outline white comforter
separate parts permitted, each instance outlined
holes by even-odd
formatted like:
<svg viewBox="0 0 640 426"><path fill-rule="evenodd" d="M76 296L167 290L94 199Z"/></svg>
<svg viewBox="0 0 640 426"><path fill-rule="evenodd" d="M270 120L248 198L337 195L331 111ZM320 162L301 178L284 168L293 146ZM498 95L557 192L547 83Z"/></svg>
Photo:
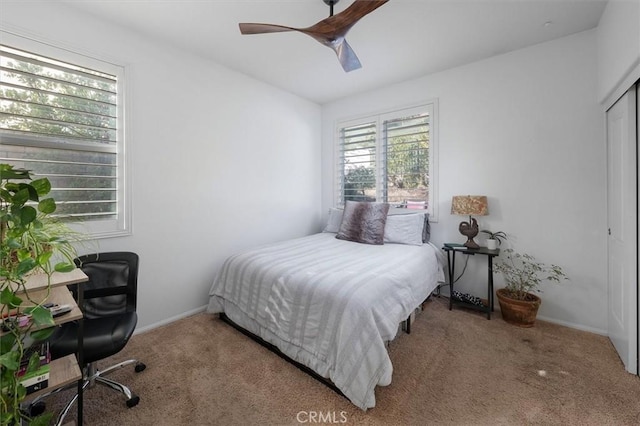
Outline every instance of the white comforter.
<svg viewBox="0 0 640 426"><path fill-rule="evenodd" d="M399 323L406 319L417 306L426 299L444 277L436 246L429 244L418 246L388 244L377 246L338 240L334 234L322 233L242 252L227 259L211 287L208 313L225 312L230 319L279 348L283 353L328 378L357 406L364 410L375 406L375 385L390 385L393 368L384 343L395 338Z"/></svg>

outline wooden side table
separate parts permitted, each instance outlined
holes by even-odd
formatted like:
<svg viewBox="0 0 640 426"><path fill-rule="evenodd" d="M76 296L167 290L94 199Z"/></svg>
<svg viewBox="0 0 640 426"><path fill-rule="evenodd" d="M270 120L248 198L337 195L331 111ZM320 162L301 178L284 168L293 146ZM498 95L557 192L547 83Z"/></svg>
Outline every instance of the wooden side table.
<svg viewBox="0 0 640 426"><path fill-rule="evenodd" d="M448 269L448 276L450 288L449 309L451 311L454 304L481 311L486 312L488 321L491 319L491 314L494 310L493 270L493 258L499 255L501 249L490 250L484 247L476 249L454 246L445 245L442 249L447 253ZM469 303L461 300L457 300L453 298L455 275L455 264L456 252L468 255L483 255L487 257L488 268L487 287L487 298L488 306L482 306Z"/></svg>

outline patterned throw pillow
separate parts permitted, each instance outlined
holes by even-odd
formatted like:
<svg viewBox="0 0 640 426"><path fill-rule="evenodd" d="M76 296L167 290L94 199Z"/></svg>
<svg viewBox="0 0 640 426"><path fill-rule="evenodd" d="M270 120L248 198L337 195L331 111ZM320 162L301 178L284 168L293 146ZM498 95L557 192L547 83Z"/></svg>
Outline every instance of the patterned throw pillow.
<svg viewBox="0 0 640 426"><path fill-rule="evenodd" d="M361 202L347 201L345 207L341 224L336 237L338 239L368 244L378 245L382 245L384 241L384 232L389 205L385 203Z"/></svg>

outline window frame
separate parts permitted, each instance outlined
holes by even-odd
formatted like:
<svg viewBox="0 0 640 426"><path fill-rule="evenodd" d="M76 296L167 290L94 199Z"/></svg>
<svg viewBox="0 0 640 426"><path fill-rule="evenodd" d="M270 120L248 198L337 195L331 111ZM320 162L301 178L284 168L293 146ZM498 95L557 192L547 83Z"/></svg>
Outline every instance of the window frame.
<svg viewBox="0 0 640 426"><path fill-rule="evenodd" d="M439 142L438 127L438 99L433 99L416 104L389 109L374 113L362 114L355 118L337 120L334 137L334 163L335 171L333 175L333 191L334 205L343 206L340 184L341 176L344 171L340 169L341 161L341 132L344 128L374 123L376 128L376 168L375 172L376 182L376 199L381 199L383 195L383 180L385 173L386 161L383 161L384 145L385 144L383 123L387 120L403 118L418 113L427 112L430 118L429 127L429 168L428 205L427 211L431 222L438 222L438 149Z"/></svg>
<svg viewBox="0 0 640 426"><path fill-rule="evenodd" d="M127 151L128 132L127 127L127 99L126 72L127 66L105 58L100 58L95 55L61 46L51 42L37 39L8 31L0 30L0 37L4 45L79 66L96 70L116 76L117 80L117 117L116 150L116 188L117 210L115 219L108 219L84 221L70 221L69 226L93 239L128 236L132 234L132 213L130 175L130 157ZM45 139L41 140L31 137L12 134L4 134L0 129L0 144L6 143L12 145L42 147L59 147L60 145ZM73 143L69 143L64 146L73 149Z"/></svg>

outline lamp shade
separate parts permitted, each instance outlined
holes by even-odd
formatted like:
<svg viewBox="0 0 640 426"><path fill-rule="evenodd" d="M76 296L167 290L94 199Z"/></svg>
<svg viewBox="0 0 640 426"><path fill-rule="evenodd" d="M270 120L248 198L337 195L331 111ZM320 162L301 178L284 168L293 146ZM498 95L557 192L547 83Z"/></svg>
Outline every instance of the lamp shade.
<svg viewBox="0 0 640 426"><path fill-rule="evenodd" d="M451 214L460 215L466 215L470 216L473 215L477 216L484 215L488 215L488 202L486 196L470 195L463 196L452 196Z"/></svg>

